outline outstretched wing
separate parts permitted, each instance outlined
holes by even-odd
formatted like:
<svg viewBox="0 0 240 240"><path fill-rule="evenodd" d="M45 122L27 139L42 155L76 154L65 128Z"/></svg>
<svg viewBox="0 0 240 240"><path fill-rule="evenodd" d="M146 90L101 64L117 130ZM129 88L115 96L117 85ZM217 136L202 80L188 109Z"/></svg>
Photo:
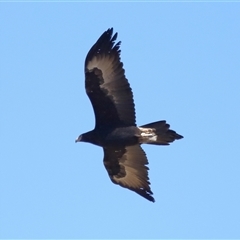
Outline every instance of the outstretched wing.
<svg viewBox="0 0 240 240"><path fill-rule="evenodd" d="M104 164L107 171L113 183L118 184L123 187L131 190L137 193L148 200L153 202L155 201L152 195L153 194L151 190L148 175L148 166L147 168L148 161L145 153L139 145L135 145L133 146L124 147L120 148L104 148Z"/></svg>
<svg viewBox="0 0 240 240"><path fill-rule="evenodd" d="M85 86L87 94L92 104L94 110L96 122L96 128L105 126L110 127L131 126L135 126L135 111L132 91L128 82L124 74L123 64L120 60L120 42L114 44L117 37L117 33L112 36L113 32L112 28L104 32L90 50L87 55L85 62Z"/></svg>

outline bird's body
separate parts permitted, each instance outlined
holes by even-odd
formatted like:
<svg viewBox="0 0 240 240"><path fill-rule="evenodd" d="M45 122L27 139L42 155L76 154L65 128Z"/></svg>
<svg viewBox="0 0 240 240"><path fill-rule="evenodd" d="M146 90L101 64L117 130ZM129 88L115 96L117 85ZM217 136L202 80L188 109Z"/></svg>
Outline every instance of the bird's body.
<svg viewBox="0 0 240 240"><path fill-rule="evenodd" d="M149 200L154 202L148 176L148 161L145 153L142 149L140 145L144 143L158 145L167 145L177 139L181 139L183 137L170 129L170 125L163 121L158 121L138 127L136 125L135 109L132 91L124 73L123 65L120 59L120 42L115 44L117 33L113 36L113 29L107 29L89 51L85 61L85 86L87 94L92 104L95 115L95 129L79 136L75 142L88 142L102 147L104 152L104 164L112 182L135 192Z"/></svg>
<svg viewBox="0 0 240 240"><path fill-rule="evenodd" d="M131 127L124 127L109 129L104 129L93 131L91 131L81 135L82 139L81 141L89 142L102 147L105 147L117 145L134 145L138 143L137 134L139 134L139 130L138 128L134 126L129 126Z"/></svg>

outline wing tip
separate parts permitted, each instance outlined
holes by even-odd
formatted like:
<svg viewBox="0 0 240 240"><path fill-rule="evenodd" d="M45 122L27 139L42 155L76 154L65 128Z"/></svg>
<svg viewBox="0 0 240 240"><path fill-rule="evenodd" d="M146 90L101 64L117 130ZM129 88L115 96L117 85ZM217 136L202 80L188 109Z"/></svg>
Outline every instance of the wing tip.
<svg viewBox="0 0 240 240"><path fill-rule="evenodd" d="M113 36L113 28L109 28L100 36L96 42L89 51L86 58L85 62L86 64L88 58L90 60L93 56L97 54L108 53L108 54L112 52L115 53L113 52L120 54L120 47L121 41L120 41L116 43L115 42L117 38L118 34L117 31Z"/></svg>
<svg viewBox="0 0 240 240"><path fill-rule="evenodd" d="M155 201L154 197L153 196L152 197L153 193L151 190L141 189L137 189L137 190L135 189L134 191L141 196L150 201L154 203Z"/></svg>

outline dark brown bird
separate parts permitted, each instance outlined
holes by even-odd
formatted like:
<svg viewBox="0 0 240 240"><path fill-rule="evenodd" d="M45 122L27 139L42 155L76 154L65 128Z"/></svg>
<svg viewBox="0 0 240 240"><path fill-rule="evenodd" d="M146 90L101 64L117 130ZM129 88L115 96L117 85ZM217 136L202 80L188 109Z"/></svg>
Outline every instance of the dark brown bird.
<svg viewBox="0 0 240 240"><path fill-rule="evenodd" d="M184 137L169 128L171 126L164 121L159 121L138 127L136 125L135 110L132 91L128 81L125 76L125 72L123 68L123 64L120 59L120 42L116 43L117 33L113 34L112 28L104 32L90 50L85 60L85 86L87 94L92 104L95 115L95 129L79 136L75 142L88 142L102 147L104 152L104 165L112 182L137 193L150 201L154 202L153 193L151 190L148 174L148 161L145 153L141 147L143 143L158 145L168 145L175 140Z"/></svg>

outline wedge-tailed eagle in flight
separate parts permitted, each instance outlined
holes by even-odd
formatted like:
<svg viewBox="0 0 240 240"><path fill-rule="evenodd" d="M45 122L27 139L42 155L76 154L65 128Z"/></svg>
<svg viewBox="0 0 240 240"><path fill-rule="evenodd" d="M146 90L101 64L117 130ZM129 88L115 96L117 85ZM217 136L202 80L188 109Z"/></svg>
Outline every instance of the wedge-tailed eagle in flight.
<svg viewBox="0 0 240 240"><path fill-rule="evenodd" d="M175 140L184 137L169 128L171 126L164 121L158 121L138 127L136 124L135 110L132 90L126 77L120 57L120 42L115 43L117 37L117 33L113 34L113 27L104 32L90 50L87 55L85 61L85 84L86 92L92 104L95 115L95 128L91 131L84 133L77 138L75 142L88 142L99 146L103 148L104 155L103 162L105 167L112 182L137 193L150 201L154 202L153 193L150 187L150 183L148 175L148 161L145 153L141 147L141 144L168 145Z"/></svg>

